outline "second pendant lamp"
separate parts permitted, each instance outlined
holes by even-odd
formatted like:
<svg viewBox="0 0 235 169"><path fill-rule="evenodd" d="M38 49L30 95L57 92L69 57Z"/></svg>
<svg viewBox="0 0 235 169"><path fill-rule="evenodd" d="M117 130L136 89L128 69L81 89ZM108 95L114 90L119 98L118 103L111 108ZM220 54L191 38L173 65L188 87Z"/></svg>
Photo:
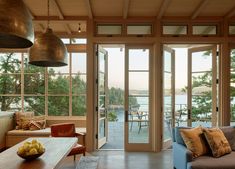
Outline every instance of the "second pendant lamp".
<svg viewBox="0 0 235 169"><path fill-rule="evenodd" d="M48 1L48 26L46 32L37 36L36 37L34 44L30 49L29 52L29 64L30 64L43 67L53 67L66 66L68 63L67 59L68 55L66 46L64 44L60 38L53 34L53 30L49 28L49 0Z"/></svg>

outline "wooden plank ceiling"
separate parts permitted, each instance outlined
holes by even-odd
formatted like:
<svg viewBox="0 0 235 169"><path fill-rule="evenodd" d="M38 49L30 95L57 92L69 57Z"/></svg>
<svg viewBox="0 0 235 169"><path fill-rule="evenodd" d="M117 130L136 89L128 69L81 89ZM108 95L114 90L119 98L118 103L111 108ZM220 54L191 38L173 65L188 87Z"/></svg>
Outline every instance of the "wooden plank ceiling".
<svg viewBox="0 0 235 169"><path fill-rule="evenodd" d="M127 19L135 17L150 17L154 18L159 19L166 17L176 16L187 17L193 19L200 17L216 16L221 17L233 17L235 14L235 0L50 0L50 27L55 31L53 32L72 34L77 32L79 23L81 24L81 28L82 32L86 31L86 19L92 19L109 18L113 17L123 19ZM36 32L43 32L47 26L47 0L24 0L25 3L33 16L34 23Z"/></svg>

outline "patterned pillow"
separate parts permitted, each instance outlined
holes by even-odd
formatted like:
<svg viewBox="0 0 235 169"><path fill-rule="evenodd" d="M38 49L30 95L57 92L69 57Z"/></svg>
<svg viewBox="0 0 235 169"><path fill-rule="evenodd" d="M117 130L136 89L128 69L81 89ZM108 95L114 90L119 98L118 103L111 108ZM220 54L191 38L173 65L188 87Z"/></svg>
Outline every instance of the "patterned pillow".
<svg viewBox="0 0 235 169"><path fill-rule="evenodd" d="M193 156L193 158L195 158L205 154L209 153L209 148L208 146L201 126L190 129L180 129L180 132L183 139L186 145L187 149L188 149L192 152Z"/></svg>
<svg viewBox="0 0 235 169"><path fill-rule="evenodd" d="M30 122L32 121L36 121L45 120L45 116L35 116L33 117L24 117L20 119L21 121L22 129L25 130L29 130L30 128Z"/></svg>
<svg viewBox="0 0 235 169"><path fill-rule="evenodd" d="M21 112L15 112L15 119L16 125L16 129L22 129L22 125L21 121L22 123L21 118L28 117L26 118L30 118L34 117L34 112L23 112L25 113Z"/></svg>
<svg viewBox="0 0 235 169"><path fill-rule="evenodd" d="M46 127L46 120L45 119L43 120L31 120L29 124L29 130L39 130L47 128Z"/></svg>
<svg viewBox="0 0 235 169"><path fill-rule="evenodd" d="M212 152L214 158L215 157L219 157L231 152L232 151L228 141L221 130L222 129L216 128L209 128L211 129L204 128L204 134L206 138Z"/></svg>

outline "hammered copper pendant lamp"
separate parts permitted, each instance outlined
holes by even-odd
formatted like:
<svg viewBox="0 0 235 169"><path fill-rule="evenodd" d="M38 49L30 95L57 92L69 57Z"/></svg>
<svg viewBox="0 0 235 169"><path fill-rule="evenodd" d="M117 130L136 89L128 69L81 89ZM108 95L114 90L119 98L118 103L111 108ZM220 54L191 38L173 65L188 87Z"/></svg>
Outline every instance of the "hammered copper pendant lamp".
<svg viewBox="0 0 235 169"><path fill-rule="evenodd" d="M34 37L34 32L32 20L32 17L30 13L22 0L0 0L0 48L27 48L32 46L33 45Z"/></svg>
<svg viewBox="0 0 235 169"><path fill-rule="evenodd" d="M34 45L30 48L29 53L29 64L30 64L43 67L53 67L66 66L67 64L67 59L68 55L66 46L64 44L60 38L53 34L53 32L51 28L50 30L49 23L49 0L47 1L48 5L48 19L47 28L46 32L37 36L34 42Z"/></svg>

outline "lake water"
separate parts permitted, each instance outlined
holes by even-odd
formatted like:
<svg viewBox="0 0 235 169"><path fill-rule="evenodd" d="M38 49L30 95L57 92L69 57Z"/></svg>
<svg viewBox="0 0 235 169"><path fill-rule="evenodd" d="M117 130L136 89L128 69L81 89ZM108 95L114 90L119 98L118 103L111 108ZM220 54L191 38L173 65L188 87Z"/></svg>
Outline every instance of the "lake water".
<svg viewBox="0 0 235 169"><path fill-rule="evenodd" d="M179 107L181 106L185 106L187 103L187 95L177 95L176 94L175 99L176 110L181 108L185 108L183 107ZM137 97L137 101L140 106L139 109L141 111L148 111L148 106L149 104L148 99L150 98L146 97ZM118 121L123 122L124 120L124 112L123 110L119 110L118 112L117 110ZM165 104L170 104L171 102L171 98L169 96L165 96L164 99Z"/></svg>

